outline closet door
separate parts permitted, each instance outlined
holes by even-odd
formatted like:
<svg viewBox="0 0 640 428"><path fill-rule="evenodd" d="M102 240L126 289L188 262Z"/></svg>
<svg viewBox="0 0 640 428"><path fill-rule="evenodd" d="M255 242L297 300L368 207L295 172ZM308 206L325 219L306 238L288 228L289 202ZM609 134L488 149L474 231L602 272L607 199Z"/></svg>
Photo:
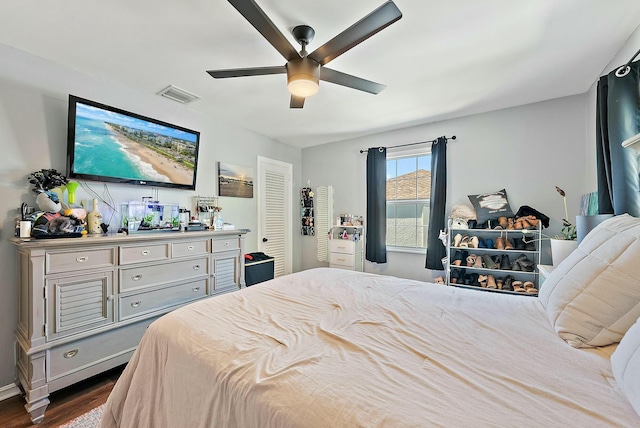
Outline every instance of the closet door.
<svg viewBox="0 0 640 428"><path fill-rule="evenodd" d="M274 276L278 277L292 272L292 165L287 163L258 156L257 165L259 182L258 189L258 228L259 250L270 256L275 257L274 266Z"/></svg>

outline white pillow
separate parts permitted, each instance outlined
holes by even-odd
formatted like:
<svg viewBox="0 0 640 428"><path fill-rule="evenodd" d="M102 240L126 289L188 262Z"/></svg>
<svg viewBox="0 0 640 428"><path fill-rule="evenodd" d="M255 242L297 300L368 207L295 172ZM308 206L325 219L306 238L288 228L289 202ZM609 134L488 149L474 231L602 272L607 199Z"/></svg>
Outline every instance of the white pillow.
<svg viewBox="0 0 640 428"><path fill-rule="evenodd" d="M611 358L612 371L618 385L637 413L640 415L640 318L627 332L616 349Z"/></svg>
<svg viewBox="0 0 640 428"><path fill-rule="evenodd" d="M574 252L558 265L544 282L539 293L539 299L545 308L551 323L557 333L573 347L586 347L605 346L619 341L629 328L640 316L640 219L624 214L610 219L600 224L585 237Z"/></svg>

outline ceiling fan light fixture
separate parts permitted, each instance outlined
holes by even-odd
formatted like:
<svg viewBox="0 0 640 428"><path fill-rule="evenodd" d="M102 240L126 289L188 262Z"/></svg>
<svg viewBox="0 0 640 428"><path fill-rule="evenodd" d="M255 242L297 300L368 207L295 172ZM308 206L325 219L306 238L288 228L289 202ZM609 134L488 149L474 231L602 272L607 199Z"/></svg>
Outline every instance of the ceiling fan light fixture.
<svg viewBox="0 0 640 428"><path fill-rule="evenodd" d="M286 65L288 82L287 87L288 91L293 95L299 97L308 97L316 94L319 89L319 85L320 65L316 62L307 58L300 58L289 61Z"/></svg>

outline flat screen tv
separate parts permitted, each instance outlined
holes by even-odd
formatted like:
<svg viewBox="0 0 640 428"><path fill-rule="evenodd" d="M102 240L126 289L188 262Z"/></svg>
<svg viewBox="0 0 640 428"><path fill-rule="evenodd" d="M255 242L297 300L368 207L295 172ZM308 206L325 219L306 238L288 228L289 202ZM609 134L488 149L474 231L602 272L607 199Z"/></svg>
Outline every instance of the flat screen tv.
<svg viewBox="0 0 640 428"><path fill-rule="evenodd" d="M200 133L195 131L92 101L70 95L69 100L67 152L67 177L76 179L195 190Z"/></svg>

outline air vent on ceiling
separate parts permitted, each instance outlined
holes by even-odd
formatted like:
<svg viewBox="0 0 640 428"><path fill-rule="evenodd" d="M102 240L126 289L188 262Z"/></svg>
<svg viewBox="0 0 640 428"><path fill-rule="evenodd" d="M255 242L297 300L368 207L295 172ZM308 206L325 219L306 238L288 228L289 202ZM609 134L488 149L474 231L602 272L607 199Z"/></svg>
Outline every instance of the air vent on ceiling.
<svg viewBox="0 0 640 428"><path fill-rule="evenodd" d="M179 88L172 85L170 85L156 94L180 103L184 104L188 104L192 102L201 98L201 97Z"/></svg>

